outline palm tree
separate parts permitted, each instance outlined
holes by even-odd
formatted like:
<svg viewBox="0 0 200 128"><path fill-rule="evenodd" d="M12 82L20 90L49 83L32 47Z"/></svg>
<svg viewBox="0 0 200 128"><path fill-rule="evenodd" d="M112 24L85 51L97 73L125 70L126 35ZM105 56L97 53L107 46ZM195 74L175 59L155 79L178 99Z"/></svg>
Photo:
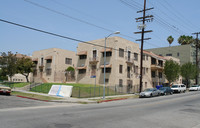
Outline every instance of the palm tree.
<svg viewBox="0 0 200 128"><path fill-rule="evenodd" d="M190 44L194 42L194 40L192 36L187 36L183 35L178 38L178 43L182 45L185 45Z"/></svg>
<svg viewBox="0 0 200 128"><path fill-rule="evenodd" d="M175 39L171 36L170 35L167 39L167 40L169 43L169 48L170 46L174 40Z"/></svg>

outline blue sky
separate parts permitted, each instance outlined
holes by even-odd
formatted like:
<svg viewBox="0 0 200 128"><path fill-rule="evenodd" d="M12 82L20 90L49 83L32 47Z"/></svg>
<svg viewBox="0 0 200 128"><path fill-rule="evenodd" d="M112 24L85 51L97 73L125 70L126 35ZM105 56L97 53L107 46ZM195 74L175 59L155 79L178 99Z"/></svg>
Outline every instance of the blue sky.
<svg viewBox="0 0 200 128"><path fill-rule="evenodd" d="M140 38L140 35L133 34L134 32L139 31L137 28L138 23L136 23L134 19L143 15L140 13L136 13L137 10L142 9L143 4L143 0L28 0L46 8L46 9L36 6L24 0L1 0L0 9L0 19L2 19L39 29L69 37L85 41L100 39L115 31L120 31L122 35L116 35L121 37L140 44L140 42L136 42L135 40ZM178 45L177 40L180 35L192 35L192 33L200 31L199 18L200 10L199 6L200 2L199 0L147 0L147 7L154 7L154 9L147 12L147 15L154 15L154 21L146 23L146 30L153 30L153 33L145 34L145 37L151 37L152 39L144 42L144 49L169 46L167 39L168 36L172 35L175 39L171 46ZM0 52L5 52L10 51L30 55L35 51L51 48L60 48L68 50L75 51L77 46L78 42L73 41L38 32L16 26L2 22L0 22ZM49 10L55 10L53 12Z"/></svg>

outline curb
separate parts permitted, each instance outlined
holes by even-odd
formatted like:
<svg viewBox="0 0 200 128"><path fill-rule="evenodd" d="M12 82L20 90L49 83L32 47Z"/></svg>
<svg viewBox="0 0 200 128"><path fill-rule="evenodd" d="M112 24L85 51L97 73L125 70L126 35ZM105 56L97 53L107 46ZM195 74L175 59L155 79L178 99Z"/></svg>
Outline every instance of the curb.
<svg viewBox="0 0 200 128"><path fill-rule="evenodd" d="M98 103L107 102L115 101L120 100L124 100L129 98L117 98L119 99L114 99L106 100L98 101Z"/></svg>
<svg viewBox="0 0 200 128"><path fill-rule="evenodd" d="M48 102L50 101L48 100L42 100L34 98L27 97L23 96L16 95L16 97L24 98L28 99L41 101Z"/></svg>

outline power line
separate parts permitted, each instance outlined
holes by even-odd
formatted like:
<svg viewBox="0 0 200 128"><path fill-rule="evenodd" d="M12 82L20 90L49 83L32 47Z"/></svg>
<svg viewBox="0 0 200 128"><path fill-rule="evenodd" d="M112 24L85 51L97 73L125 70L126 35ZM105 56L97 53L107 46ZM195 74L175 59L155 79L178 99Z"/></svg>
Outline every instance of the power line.
<svg viewBox="0 0 200 128"><path fill-rule="evenodd" d="M44 6L34 2L28 0L24 0L24 1L29 3L33 5L44 9L57 14L64 16L77 21L83 23L84 23L91 26L101 29L102 29L109 32L113 32L113 30L108 29L94 24L84 20L77 18L74 17L61 12L55 10ZM121 35L125 37L131 38L134 39L136 39L132 37L127 35L121 34L119 35Z"/></svg>

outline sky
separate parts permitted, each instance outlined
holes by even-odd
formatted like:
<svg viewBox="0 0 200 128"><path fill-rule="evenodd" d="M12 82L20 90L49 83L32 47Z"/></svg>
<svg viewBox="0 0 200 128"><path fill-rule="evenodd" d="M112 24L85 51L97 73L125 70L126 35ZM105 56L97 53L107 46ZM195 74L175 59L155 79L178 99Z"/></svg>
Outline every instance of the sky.
<svg viewBox="0 0 200 128"><path fill-rule="evenodd" d="M61 35L82 41L89 41L103 38L116 31L120 31L120 35L111 35L114 36L118 36L139 44L141 43L134 40L142 38L140 34L134 34L134 32L140 31L137 26L141 24L141 22L136 22L135 18L142 16L142 13L137 13L137 11L142 10L144 2L143 0L0 0L0 19L26 26ZM152 38L144 42L144 49L163 47L168 47L167 37L171 35L174 37L174 41L171 46L179 45L177 40L181 35L196 36L191 34L195 32L200 32L200 7L199 9L200 1L198 0L147 0L147 8L155 7L154 9L147 11L147 15L153 15L154 19L150 22L146 22L146 26L145 30L153 30L153 32L145 34L145 38ZM80 41L75 41L51 35L28 29L11 24L0 21L0 52L6 52L10 51L13 53L19 53L31 56L34 51L37 51L50 48L59 48L72 51L76 51L77 45Z"/></svg>

